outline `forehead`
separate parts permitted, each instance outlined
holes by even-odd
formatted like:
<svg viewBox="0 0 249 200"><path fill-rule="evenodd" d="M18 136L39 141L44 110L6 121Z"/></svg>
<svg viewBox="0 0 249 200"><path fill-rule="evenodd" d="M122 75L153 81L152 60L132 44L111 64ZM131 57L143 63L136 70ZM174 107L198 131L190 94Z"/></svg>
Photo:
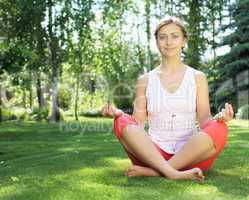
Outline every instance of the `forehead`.
<svg viewBox="0 0 249 200"><path fill-rule="evenodd" d="M159 29L158 34L165 34L178 33L182 33L182 32L181 28L177 25L173 23L168 24L164 25Z"/></svg>

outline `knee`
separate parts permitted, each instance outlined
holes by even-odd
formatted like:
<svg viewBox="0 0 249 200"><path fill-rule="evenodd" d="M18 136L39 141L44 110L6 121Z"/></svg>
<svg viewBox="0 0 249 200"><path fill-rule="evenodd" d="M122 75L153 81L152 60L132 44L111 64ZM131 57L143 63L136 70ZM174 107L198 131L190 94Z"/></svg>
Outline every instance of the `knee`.
<svg viewBox="0 0 249 200"><path fill-rule="evenodd" d="M213 121L213 123L212 123L210 128L211 128L217 132L217 134L218 134L225 139L227 138L228 132L228 127L226 123L224 122Z"/></svg>
<svg viewBox="0 0 249 200"><path fill-rule="evenodd" d="M221 122L214 120L212 120L208 122L203 129L204 132L207 132L204 130L208 130L212 132L216 132L216 133L224 136L225 137L227 136L228 132L228 127L226 123L225 122Z"/></svg>
<svg viewBox="0 0 249 200"><path fill-rule="evenodd" d="M197 141L196 143L199 145L201 145L203 150L206 151L212 151L214 149L215 151L215 144L212 138L213 137L209 137L211 136L205 132L201 131Z"/></svg>
<svg viewBox="0 0 249 200"><path fill-rule="evenodd" d="M114 130L115 134L119 140L120 138L121 140L122 135L127 132L130 132L131 130L130 126L127 125L137 125L137 123L134 118L131 118L133 117L127 114L124 114L114 119Z"/></svg>
<svg viewBox="0 0 249 200"><path fill-rule="evenodd" d="M203 129L203 133L204 132L208 135L209 135L213 142L216 149L216 152L220 152L224 147L227 141L228 131L228 127L226 123L224 122L219 122L212 120L214 121L210 121L207 126Z"/></svg>

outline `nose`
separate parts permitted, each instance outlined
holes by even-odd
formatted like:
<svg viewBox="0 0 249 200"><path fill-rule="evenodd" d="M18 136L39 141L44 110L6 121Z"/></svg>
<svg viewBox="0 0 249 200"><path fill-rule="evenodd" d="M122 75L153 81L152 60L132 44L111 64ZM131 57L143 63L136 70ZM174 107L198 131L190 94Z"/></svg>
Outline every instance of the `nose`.
<svg viewBox="0 0 249 200"><path fill-rule="evenodd" d="M173 42L172 41L171 37L167 37L166 44L169 45Z"/></svg>

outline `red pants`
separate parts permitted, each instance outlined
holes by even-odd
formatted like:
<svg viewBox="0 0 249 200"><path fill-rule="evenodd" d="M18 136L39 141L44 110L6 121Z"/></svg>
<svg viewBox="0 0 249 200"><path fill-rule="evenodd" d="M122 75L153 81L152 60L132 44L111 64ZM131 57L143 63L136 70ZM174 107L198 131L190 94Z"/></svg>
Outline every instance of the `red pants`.
<svg viewBox="0 0 249 200"><path fill-rule="evenodd" d="M189 169L197 167L203 170L204 171L208 170L213 164L215 160L219 154L223 149L226 143L228 130L226 123L222 122L217 122L213 120L207 123L201 131L209 135L212 140L213 141L216 148L216 154L207 160L201 162L183 169L181 170ZM122 129L131 124L136 125L138 124L135 119L131 116L127 114L124 114L114 119L114 130L116 137L120 140L122 137ZM138 158L133 155L127 151L128 156L134 165L146 166L148 166L144 163ZM175 154L170 154L161 149L156 143L155 145L160 153L164 158L165 160L169 160Z"/></svg>

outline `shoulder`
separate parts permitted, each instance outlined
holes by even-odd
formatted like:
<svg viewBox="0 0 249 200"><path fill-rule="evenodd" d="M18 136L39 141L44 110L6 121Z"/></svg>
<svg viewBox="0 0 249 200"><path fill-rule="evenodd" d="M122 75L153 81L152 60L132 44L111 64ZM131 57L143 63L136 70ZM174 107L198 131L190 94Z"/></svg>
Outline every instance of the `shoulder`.
<svg viewBox="0 0 249 200"><path fill-rule="evenodd" d="M137 80L137 84L140 84L145 85L143 84L147 85L148 83L149 73L145 73L145 74L139 76Z"/></svg>
<svg viewBox="0 0 249 200"><path fill-rule="evenodd" d="M195 81L197 85L197 86L202 85L207 83L207 78L204 72L201 71L188 66L192 71L194 75Z"/></svg>
<svg viewBox="0 0 249 200"><path fill-rule="evenodd" d="M147 87L148 83L148 79L149 75L147 72L146 74L140 75L137 80L136 85L136 93L141 95L142 94L144 95L146 92Z"/></svg>
<svg viewBox="0 0 249 200"><path fill-rule="evenodd" d="M196 70L195 77L196 81L199 82L206 82L207 81L207 77L206 77L205 73L201 72L203 71Z"/></svg>
<svg viewBox="0 0 249 200"><path fill-rule="evenodd" d="M150 71L141 75L138 77L136 85L138 86L142 86L146 88L147 88L148 82L149 82L149 78L151 75L151 74L155 72L155 69L154 69Z"/></svg>
<svg viewBox="0 0 249 200"><path fill-rule="evenodd" d="M147 72L146 74L140 75L137 80L136 85L136 89L135 87L136 91L136 95L142 96L140 95L144 96L146 92L148 81L149 74Z"/></svg>
<svg viewBox="0 0 249 200"><path fill-rule="evenodd" d="M150 71L139 76L137 80L136 84L137 88L139 86L141 86L145 89L146 89L149 81L149 77L153 74L158 73L158 67L155 68Z"/></svg>
<svg viewBox="0 0 249 200"><path fill-rule="evenodd" d="M197 87L197 88L201 88L203 89L207 87L208 87L208 83L206 74L203 72L199 70L192 68L194 71L195 82Z"/></svg>

